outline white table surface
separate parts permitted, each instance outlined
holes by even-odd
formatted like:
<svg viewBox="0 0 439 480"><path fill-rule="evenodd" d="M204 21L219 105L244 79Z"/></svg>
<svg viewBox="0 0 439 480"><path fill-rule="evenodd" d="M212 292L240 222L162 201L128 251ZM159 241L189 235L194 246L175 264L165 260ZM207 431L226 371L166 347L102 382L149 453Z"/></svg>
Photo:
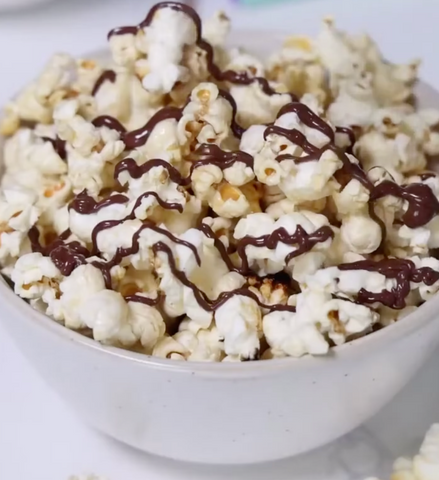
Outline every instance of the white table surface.
<svg viewBox="0 0 439 480"><path fill-rule="evenodd" d="M254 468L238 468L230 469L182 465L150 457L131 450L90 430L81 423L33 371L0 327L0 480L63 480L73 473L94 472L107 475L112 480L244 480L248 478L255 480L360 480L368 474L386 472L393 457L405 453L412 453L428 425L439 418L439 353L395 402L366 426L337 443L307 457ZM268 9L234 9L225 0L207 0L201 9L204 14L220 7L227 8L233 17L236 28L277 28L281 31L312 33L317 32L320 16L333 13L341 27L357 31L367 30L377 39L387 57L399 61L420 57L424 60L422 75L425 80L439 88L438 32L439 3L434 0L312 0L288 4L277 4ZM0 77L0 105L28 81L53 51L65 51L77 54L104 46L107 31L115 26L138 23L152 2L140 0L59 0L54 3L20 13L0 14L0 56L3 66Z"/></svg>

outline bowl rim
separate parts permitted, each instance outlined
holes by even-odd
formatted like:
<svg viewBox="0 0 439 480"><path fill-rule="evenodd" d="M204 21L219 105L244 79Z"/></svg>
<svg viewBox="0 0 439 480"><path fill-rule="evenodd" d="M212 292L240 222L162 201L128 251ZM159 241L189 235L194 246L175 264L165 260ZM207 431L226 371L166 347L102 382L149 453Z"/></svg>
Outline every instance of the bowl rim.
<svg viewBox="0 0 439 480"><path fill-rule="evenodd" d="M290 357L248 362L198 362L180 361L148 355L102 344L62 325L47 315L35 309L15 293L1 276L0 279L0 321L6 322L21 319L29 324L29 327L40 328L52 336L81 348L84 347L97 354L136 363L140 366L169 371L218 377L246 377L267 374L293 368L316 368L327 366L329 362L351 359L373 354L374 350L412 334L421 329L424 325L433 321L439 310L439 293L412 312L391 325L362 337L331 348L328 354L321 356L306 355L299 358ZM249 37L261 38L259 31L249 30L232 31L229 38L234 43L249 43ZM434 96L439 105L439 93L427 83L420 80L416 88L422 97ZM108 59L108 49L99 48L85 54L84 58ZM273 36L273 42L286 37L284 33L266 31ZM8 318L8 313L18 318ZM4 139L0 135L0 147Z"/></svg>
<svg viewBox="0 0 439 480"><path fill-rule="evenodd" d="M39 328L56 339L64 341L80 348L84 347L95 353L138 364L142 366L161 370L218 377L248 377L257 374L263 375L287 369L300 368L312 369L327 366L329 362L338 362L348 359L352 360L367 355L372 355L375 350L413 334L420 330L427 324L435 320L435 316L439 310L439 293L424 303L413 312L391 325L357 339L331 348L328 354L320 356L306 355L300 358L288 357L248 362L200 362L180 361L163 358L105 345L78 332L70 329L43 313L35 309L15 293L1 277L0 282L0 320L4 322L21 320L25 328Z"/></svg>

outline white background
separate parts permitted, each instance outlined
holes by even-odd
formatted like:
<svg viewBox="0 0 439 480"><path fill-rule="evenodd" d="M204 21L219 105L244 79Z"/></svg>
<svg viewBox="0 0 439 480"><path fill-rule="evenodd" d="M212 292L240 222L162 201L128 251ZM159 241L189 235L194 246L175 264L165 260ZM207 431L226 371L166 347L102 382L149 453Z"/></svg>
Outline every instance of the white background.
<svg viewBox="0 0 439 480"><path fill-rule="evenodd" d="M228 469L209 467L186 466L149 457L122 446L84 427L36 375L0 328L0 480L65 480L71 473L94 472L107 475L112 480L222 480L246 480L362 480L365 476L387 470L393 457L403 453L413 453L422 433L432 421L439 420L439 353L414 382L393 404L364 428L336 444L303 458L255 468ZM237 9L224 0L206 0L200 8L203 15L221 7L227 9L234 20L235 28L255 28L312 34L318 30L320 16L334 14L340 27L356 31L367 30L377 39L387 57L398 62L417 57L423 58L422 77L439 89L439 2L434 0L313 0L274 4L271 8ZM0 14L0 104L4 103L11 95L32 78L47 58L57 50L78 54L105 46L107 31L116 26L139 23L152 2L140 0L59 0L51 4L18 13Z"/></svg>

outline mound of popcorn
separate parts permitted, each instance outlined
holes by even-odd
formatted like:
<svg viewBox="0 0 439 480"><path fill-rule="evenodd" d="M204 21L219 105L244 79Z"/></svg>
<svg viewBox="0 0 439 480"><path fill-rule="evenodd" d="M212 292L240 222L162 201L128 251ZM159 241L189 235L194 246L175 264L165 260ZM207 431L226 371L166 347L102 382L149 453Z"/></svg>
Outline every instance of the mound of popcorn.
<svg viewBox="0 0 439 480"><path fill-rule="evenodd" d="M439 177L427 167L439 152L439 110L417 108L414 94L419 62L400 65L386 61L371 38L338 31L332 19L324 19L322 32L315 39L299 36L288 37L280 50L267 59L260 59L239 48L226 45L231 22L223 12L204 23L189 6L173 2L158 3L139 25L114 28L108 35L111 57L107 63L55 54L39 77L6 106L0 129L5 139L3 149L4 172L0 193L0 260L3 275L12 281L16 294L56 321L102 343L172 360L230 362L325 354L333 347L366 335L400 320L437 293L439 286L439 261L434 254L439 245Z"/></svg>

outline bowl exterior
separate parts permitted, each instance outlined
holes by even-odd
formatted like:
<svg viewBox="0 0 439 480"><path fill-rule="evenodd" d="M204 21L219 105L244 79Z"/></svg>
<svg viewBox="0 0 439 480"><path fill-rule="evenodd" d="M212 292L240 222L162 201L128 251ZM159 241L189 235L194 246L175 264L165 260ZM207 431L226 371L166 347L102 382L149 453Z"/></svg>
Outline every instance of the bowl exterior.
<svg viewBox="0 0 439 480"><path fill-rule="evenodd" d="M183 461L232 464L269 461L299 454L329 442L354 429L382 408L406 384L437 346L439 337L439 322L431 319L417 319L423 326L389 343L385 335L357 353L356 341L338 354L309 362L305 359L286 362L278 370L270 367L270 362L261 362L260 367L244 374L237 364L235 374L222 375L220 368L212 373L193 364L193 369L165 368L107 353L104 349L90 347L42 327L32 315L18 315L3 305L0 312L2 320L25 355L51 387L58 392L88 424L121 441L145 451Z"/></svg>

